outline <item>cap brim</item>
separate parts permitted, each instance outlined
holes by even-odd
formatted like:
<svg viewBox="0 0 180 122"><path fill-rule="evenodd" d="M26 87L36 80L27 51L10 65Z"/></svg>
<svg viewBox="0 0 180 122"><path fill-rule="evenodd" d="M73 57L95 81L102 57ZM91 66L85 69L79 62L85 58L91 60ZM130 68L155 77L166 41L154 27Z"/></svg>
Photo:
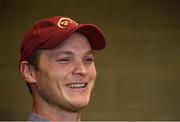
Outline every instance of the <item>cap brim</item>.
<svg viewBox="0 0 180 122"><path fill-rule="evenodd" d="M61 31L57 29L55 33L41 46L41 48L48 49L53 48L57 46L67 39L75 32L79 32L85 35L88 39L91 46L93 50L100 50L104 48L106 44L105 42L105 38L103 34L100 29L96 26L92 24L80 24L80 25L70 28L69 28L62 32L59 32Z"/></svg>

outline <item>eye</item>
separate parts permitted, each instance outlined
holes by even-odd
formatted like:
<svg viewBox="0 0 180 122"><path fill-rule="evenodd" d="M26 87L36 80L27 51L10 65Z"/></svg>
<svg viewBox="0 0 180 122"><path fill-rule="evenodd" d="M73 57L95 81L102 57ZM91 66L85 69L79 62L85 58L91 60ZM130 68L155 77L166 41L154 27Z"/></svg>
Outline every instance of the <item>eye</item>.
<svg viewBox="0 0 180 122"><path fill-rule="evenodd" d="M57 62L62 63L69 63L71 60L71 58L60 58L56 60Z"/></svg>
<svg viewBox="0 0 180 122"><path fill-rule="evenodd" d="M85 62L88 63L93 63L94 61L94 57L87 57L86 59L85 57Z"/></svg>

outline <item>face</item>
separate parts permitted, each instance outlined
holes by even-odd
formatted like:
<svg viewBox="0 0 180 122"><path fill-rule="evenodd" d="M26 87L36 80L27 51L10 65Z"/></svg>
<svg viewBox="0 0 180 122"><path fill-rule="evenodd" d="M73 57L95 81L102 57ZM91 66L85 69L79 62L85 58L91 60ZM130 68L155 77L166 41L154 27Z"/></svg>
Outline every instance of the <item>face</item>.
<svg viewBox="0 0 180 122"><path fill-rule="evenodd" d="M40 56L39 63L39 68L36 72L35 70L36 86L36 90L38 91L38 95L47 103L56 107L74 111L78 111L84 107L89 103L90 95L95 82L96 76L96 71L94 63L94 55L90 45L86 37L83 35L79 33L75 33L65 41L55 48L50 50L43 50Z"/></svg>

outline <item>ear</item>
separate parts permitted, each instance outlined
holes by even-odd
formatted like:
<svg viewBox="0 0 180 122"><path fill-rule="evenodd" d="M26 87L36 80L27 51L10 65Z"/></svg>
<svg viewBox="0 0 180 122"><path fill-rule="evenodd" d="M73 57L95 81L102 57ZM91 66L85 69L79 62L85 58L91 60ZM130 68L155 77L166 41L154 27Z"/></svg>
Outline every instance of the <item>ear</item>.
<svg viewBox="0 0 180 122"><path fill-rule="evenodd" d="M22 61L20 64L20 71L22 76L26 82L32 84L30 83L35 83L36 81L35 74L35 70L33 66L31 65L26 61Z"/></svg>

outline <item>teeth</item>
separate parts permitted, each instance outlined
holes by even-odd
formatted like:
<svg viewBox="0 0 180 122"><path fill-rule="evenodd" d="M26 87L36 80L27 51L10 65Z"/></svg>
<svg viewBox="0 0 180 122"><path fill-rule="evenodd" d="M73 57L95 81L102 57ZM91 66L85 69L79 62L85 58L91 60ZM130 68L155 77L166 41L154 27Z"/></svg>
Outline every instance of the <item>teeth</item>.
<svg viewBox="0 0 180 122"><path fill-rule="evenodd" d="M84 83L73 83L66 85L70 88L83 88L87 85Z"/></svg>

